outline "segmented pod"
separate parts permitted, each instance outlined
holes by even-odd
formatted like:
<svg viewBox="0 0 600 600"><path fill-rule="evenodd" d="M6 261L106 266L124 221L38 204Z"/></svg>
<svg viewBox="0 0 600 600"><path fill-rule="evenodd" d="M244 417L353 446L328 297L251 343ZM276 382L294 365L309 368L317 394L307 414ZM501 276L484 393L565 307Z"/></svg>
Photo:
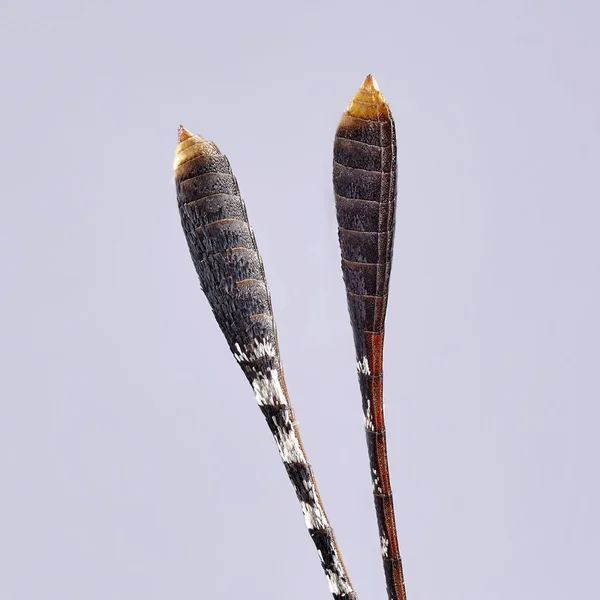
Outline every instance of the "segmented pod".
<svg viewBox="0 0 600 600"><path fill-rule="evenodd" d="M396 139L394 123L390 109L373 77L369 75L352 99L341 119L335 135L334 148L333 179L343 275L354 338L375 504L388 596L390 600L405 600L406 596L395 519L388 464L383 401L383 354L384 332L395 227L396 193Z"/></svg>
<svg viewBox="0 0 600 600"><path fill-rule="evenodd" d="M270 296L262 261L238 186L228 160L213 143L180 127L174 165L177 199L183 228L193 262L203 290L232 353L253 388L259 406L275 439L282 460L301 506L309 533L315 545L333 597L337 600L355 600L356 596L343 563L333 531L326 516L311 467L307 460L285 384Z"/></svg>

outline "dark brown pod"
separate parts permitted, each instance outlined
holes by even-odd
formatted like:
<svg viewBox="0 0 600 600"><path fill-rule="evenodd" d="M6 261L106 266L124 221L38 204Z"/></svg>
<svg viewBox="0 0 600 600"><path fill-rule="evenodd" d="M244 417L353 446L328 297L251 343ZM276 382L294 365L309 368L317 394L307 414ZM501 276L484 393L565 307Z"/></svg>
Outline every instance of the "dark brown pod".
<svg viewBox="0 0 600 600"><path fill-rule="evenodd" d="M259 407L275 440L287 473L301 506L307 528L316 548L334 600L357 600L321 500L314 475L306 456L285 384L270 296L262 261L239 188L228 161L215 144L180 127L174 165L174 172L178 206L183 228L193 262L203 290L232 353L253 388ZM235 566L235 556L229 558Z"/></svg>
<svg viewBox="0 0 600 600"><path fill-rule="evenodd" d="M388 462L383 405L383 342L394 241L396 200L396 138L394 121L389 107L374 78L369 75L351 100L339 123L334 142L333 179L343 275L354 339L376 513L388 596L390 600L405 600L406 596L400 552L398 543Z"/></svg>

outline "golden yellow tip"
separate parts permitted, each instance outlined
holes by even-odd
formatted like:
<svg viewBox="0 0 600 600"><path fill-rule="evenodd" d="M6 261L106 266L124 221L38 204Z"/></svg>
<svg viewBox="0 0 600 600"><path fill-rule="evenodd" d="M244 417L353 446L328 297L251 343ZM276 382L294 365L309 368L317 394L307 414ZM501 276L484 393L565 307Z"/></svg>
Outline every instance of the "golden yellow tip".
<svg viewBox="0 0 600 600"><path fill-rule="evenodd" d="M198 135L193 134L180 125L178 129L178 143L176 148L174 161L173 165L175 170L185 163L201 156L217 156L221 154L218 148L214 143L209 141Z"/></svg>
<svg viewBox="0 0 600 600"><path fill-rule="evenodd" d="M361 87L362 90L372 92L376 92L380 91L377 82L371 73L366 77Z"/></svg>
<svg viewBox="0 0 600 600"><path fill-rule="evenodd" d="M389 111L385 99L374 77L370 73L365 79L362 84L353 97L346 110L347 114L353 117L365 120L378 121L389 117Z"/></svg>
<svg viewBox="0 0 600 600"><path fill-rule="evenodd" d="M178 142L180 143L192 137L194 135L188 131L188 130L181 125L179 125L178 130Z"/></svg>

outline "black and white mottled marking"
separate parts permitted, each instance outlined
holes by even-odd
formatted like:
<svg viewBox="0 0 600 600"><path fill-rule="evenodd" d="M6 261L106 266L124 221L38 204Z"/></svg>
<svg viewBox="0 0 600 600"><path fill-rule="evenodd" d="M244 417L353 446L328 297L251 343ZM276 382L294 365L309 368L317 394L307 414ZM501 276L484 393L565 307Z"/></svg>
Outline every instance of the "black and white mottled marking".
<svg viewBox="0 0 600 600"><path fill-rule="evenodd" d="M258 403L276 443L284 465L301 506L307 528L315 545L333 597L337 600L355 600L356 596L341 557L333 531L324 510L313 473L304 451L284 381L270 296L262 261L238 186L227 159L213 143L180 128L179 142L175 160L175 181L181 221L192 259L203 290L233 355L253 388Z"/></svg>

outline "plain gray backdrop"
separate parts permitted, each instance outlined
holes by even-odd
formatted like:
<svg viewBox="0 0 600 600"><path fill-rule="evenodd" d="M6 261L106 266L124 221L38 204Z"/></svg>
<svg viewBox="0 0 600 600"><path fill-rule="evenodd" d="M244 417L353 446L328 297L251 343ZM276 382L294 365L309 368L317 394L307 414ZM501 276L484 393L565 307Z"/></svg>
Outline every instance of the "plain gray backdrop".
<svg viewBox="0 0 600 600"><path fill-rule="evenodd" d="M374 73L396 117L399 148L398 221L386 341L386 403L392 477L409 600L597 599L599 595L599 456L600 154L599 2L518 1L326 2L23 2L3 1L0 17L1 112L0 483L0 600L327 599L329 592L290 485L247 382L230 354L201 293L178 220L171 168L178 123L215 141L228 156L240 183L270 281L288 384L307 449L354 585L363 600L385 598L352 343L340 270L331 180L333 134L344 108L367 73Z"/></svg>

